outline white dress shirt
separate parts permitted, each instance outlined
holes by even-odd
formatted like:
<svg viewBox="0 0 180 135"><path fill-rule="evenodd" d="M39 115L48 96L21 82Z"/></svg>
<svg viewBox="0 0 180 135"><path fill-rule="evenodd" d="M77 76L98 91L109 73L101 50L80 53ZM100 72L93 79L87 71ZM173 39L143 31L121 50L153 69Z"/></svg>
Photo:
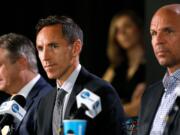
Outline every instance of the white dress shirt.
<svg viewBox="0 0 180 135"><path fill-rule="evenodd" d="M67 93L65 97L63 111L63 118L64 120L65 111L67 107L67 105L69 98L74 86L76 80L78 76L81 69L81 65L79 64L76 68L71 74L68 78L62 85L61 87L59 83L57 83L57 88L64 89Z"/></svg>
<svg viewBox="0 0 180 135"><path fill-rule="evenodd" d="M35 75L37 76L35 77L22 88L18 93L18 95L21 95L25 97L26 99L31 90L40 78L40 74L37 74L39 75Z"/></svg>

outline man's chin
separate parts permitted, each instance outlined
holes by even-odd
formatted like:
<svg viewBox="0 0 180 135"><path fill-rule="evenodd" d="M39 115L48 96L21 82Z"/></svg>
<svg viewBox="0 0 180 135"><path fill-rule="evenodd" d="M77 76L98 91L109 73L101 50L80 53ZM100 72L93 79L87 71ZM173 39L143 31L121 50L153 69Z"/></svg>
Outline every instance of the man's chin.
<svg viewBox="0 0 180 135"><path fill-rule="evenodd" d="M163 59L159 59L158 61L161 66L167 67L169 64L169 62L167 60Z"/></svg>
<svg viewBox="0 0 180 135"><path fill-rule="evenodd" d="M51 79L56 79L56 76L52 74L47 74L48 78Z"/></svg>

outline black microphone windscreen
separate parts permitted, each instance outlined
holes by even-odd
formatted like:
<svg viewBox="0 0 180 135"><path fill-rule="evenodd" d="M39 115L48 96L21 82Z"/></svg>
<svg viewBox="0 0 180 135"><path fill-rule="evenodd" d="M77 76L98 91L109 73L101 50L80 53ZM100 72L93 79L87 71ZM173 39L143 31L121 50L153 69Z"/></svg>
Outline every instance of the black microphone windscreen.
<svg viewBox="0 0 180 135"><path fill-rule="evenodd" d="M20 95L16 95L12 97L11 100L15 100L21 107L24 107L26 103L26 98L25 100L24 96Z"/></svg>
<svg viewBox="0 0 180 135"><path fill-rule="evenodd" d="M89 109L83 104L81 104L81 107L77 109L75 113L70 116L70 119L79 119L83 118L84 114L85 116L85 111Z"/></svg>

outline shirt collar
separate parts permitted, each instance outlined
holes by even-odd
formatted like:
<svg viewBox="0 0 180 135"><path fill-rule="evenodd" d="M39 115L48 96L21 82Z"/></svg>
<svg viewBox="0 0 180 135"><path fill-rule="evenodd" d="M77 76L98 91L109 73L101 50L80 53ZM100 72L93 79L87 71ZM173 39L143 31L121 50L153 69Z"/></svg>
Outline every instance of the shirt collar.
<svg viewBox="0 0 180 135"><path fill-rule="evenodd" d="M40 78L40 74L37 75L29 82L18 92L18 95L21 95L25 97L26 99L28 95L31 90L36 83Z"/></svg>
<svg viewBox="0 0 180 135"><path fill-rule="evenodd" d="M178 81L179 83L180 81L180 69L177 70L172 74L171 75L167 72L164 77L163 80L163 84L165 88L165 91L167 91L169 87L173 86L171 85L176 85Z"/></svg>
<svg viewBox="0 0 180 135"><path fill-rule="evenodd" d="M76 68L71 74L68 78L63 84L61 87L58 82L57 84L57 88L64 89L67 93L71 93L72 89L72 88L74 85L79 73L81 69L81 65L79 64Z"/></svg>

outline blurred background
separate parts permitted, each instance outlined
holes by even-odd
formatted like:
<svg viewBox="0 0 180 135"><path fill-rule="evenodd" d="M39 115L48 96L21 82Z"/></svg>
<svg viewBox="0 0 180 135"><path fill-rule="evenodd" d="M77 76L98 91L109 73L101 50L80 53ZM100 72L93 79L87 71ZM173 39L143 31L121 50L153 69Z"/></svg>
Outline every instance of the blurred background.
<svg viewBox="0 0 180 135"><path fill-rule="evenodd" d="M36 2L28 1L19 1L15 0L13 4L12 1L5 1L1 4L0 13L0 35L5 34L11 32L15 32L21 34L23 34L31 39L35 44L35 25L39 19L47 16L56 14L61 15L66 15L71 17L80 25L84 32L84 47L81 56L81 64L85 66L88 70L97 75L101 78L109 63L106 53L107 41L108 33L110 22L114 14L124 9L129 9L133 10L142 18L144 26L144 38L146 47L147 67L147 80L148 84L158 80L161 78L165 70L159 66L153 54L150 41L149 30L149 26L150 20L152 16L156 9L165 4L170 3L180 3L179 0L45 0L40 0ZM45 76L42 67L39 65L41 73Z"/></svg>

